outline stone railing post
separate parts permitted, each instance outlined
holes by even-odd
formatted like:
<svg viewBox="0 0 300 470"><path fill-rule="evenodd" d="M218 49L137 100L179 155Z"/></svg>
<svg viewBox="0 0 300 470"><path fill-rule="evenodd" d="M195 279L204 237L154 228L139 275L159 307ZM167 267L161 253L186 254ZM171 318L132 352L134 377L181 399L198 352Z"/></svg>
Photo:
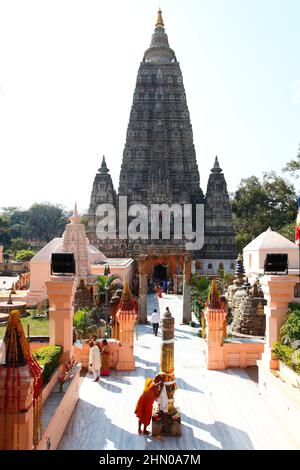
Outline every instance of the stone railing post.
<svg viewBox="0 0 300 470"><path fill-rule="evenodd" d="M191 260L192 262L191 256L185 256L184 259L184 266L183 289L183 323L187 324L191 321L192 317L191 308Z"/></svg>
<svg viewBox="0 0 300 470"><path fill-rule="evenodd" d="M146 260L147 256L145 255L140 255L139 260L139 323L144 324L148 323L147 322L147 292L148 288L147 281L146 264Z"/></svg>

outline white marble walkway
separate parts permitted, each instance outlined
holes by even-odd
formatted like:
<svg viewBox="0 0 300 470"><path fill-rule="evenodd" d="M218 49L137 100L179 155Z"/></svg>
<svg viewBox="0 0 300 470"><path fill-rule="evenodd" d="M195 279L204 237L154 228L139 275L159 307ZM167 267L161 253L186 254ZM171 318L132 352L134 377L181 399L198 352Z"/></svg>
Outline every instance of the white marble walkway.
<svg viewBox="0 0 300 470"><path fill-rule="evenodd" d="M197 335L196 329L180 324L182 315L182 296L167 295L159 301L159 307L162 315L168 305L175 319L175 372L179 388L176 394L176 403L182 414L182 437L157 439L137 435L137 420L134 414L135 405L143 389L145 377L153 377L159 369L161 334L157 337L153 336L151 326L140 326L139 337L135 347L136 361L136 370L132 372L113 372L110 377L102 379L100 384L92 382L91 374L86 376L80 390L80 399L60 444L60 449L93 449L102 450L111 449L126 450L139 449L143 450L170 449L194 450L215 449L297 449L297 445L292 437L277 419L262 398L258 395L257 385L243 369L231 369L224 371L208 371L205 367L203 348L203 341ZM158 302L156 296L148 296L148 313Z"/></svg>

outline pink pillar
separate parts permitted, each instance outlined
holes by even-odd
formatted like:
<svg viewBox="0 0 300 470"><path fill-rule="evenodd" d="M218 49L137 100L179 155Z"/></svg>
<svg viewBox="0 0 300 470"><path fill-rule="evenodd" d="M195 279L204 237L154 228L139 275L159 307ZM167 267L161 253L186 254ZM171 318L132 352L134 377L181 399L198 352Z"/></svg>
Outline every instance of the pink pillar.
<svg viewBox="0 0 300 470"><path fill-rule="evenodd" d="M119 358L118 362L116 366L116 370L122 370L127 371L135 369L134 348L134 330L135 316L131 315L126 318L121 314L117 312L117 317L119 325L119 337L120 345L119 354Z"/></svg>
<svg viewBox="0 0 300 470"><path fill-rule="evenodd" d="M295 276L278 276L266 275L260 280L264 296L267 301L267 305L263 308L266 315L266 336L265 349L263 355L262 360L270 369L278 369L278 360L273 355L271 351L274 343L278 341L281 327L285 320L288 307L288 303L294 300L294 287L297 282L299 282L299 277Z"/></svg>
<svg viewBox="0 0 300 470"><path fill-rule="evenodd" d="M222 344L222 340L224 335L224 323L226 320L227 313L221 309L215 309L207 307L204 313L207 324L207 368L212 370L225 369L224 352Z"/></svg>
<svg viewBox="0 0 300 470"><path fill-rule="evenodd" d="M73 309L72 304L74 297L76 286L76 281L74 276L51 276L50 280L45 282L49 299L50 305L50 345L59 345L63 347L63 353L61 357L61 362L69 361L73 343Z"/></svg>

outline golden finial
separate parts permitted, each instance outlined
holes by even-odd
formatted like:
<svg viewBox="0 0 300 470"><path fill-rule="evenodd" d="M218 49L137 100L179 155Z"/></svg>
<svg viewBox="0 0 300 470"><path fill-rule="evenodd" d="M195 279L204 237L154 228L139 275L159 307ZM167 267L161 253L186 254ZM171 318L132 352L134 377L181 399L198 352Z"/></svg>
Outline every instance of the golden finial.
<svg viewBox="0 0 300 470"><path fill-rule="evenodd" d="M160 8L158 11L158 14L156 24L155 26L157 27L161 27L164 28L164 24L162 16L162 12Z"/></svg>

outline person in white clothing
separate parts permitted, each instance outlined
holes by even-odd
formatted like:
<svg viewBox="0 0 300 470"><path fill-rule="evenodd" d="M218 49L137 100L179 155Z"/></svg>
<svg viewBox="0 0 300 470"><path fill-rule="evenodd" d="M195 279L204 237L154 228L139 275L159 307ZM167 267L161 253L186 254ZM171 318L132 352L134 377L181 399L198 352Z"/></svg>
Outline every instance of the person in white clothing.
<svg viewBox="0 0 300 470"><path fill-rule="evenodd" d="M153 313L151 317L151 321L153 328L153 333L157 336L159 325L160 319L160 315L158 311L157 313L157 309L154 309Z"/></svg>
<svg viewBox="0 0 300 470"><path fill-rule="evenodd" d="M99 347L92 341L90 341L89 344L90 348L89 359L89 365L92 371L94 377L94 381L97 382L99 381L99 378L101 366L101 355Z"/></svg>

